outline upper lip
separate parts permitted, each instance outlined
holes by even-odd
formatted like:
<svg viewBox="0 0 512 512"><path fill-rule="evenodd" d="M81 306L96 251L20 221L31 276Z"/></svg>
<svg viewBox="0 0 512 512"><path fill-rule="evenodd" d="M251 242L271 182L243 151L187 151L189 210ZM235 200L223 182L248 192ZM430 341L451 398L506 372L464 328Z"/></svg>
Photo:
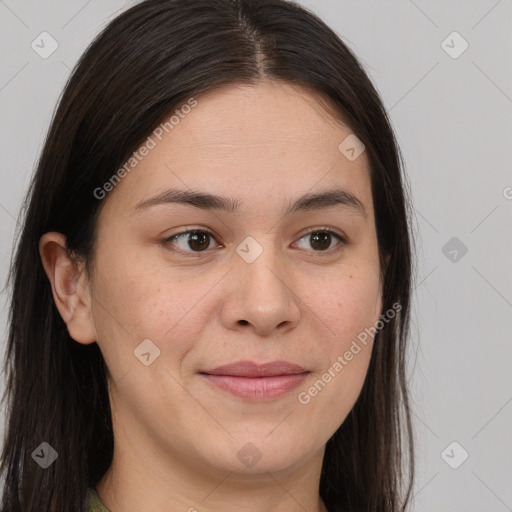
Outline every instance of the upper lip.
<svg viewBox="0 0 512 512"><path fill-rule="evenodd" d="M216 375L247 377L267 377L307 373L307 370L300 366L286 361L275 361L262 364L258 364L252 361L242 361L220 366L214 369L202 372L201 373Z"/></svg>

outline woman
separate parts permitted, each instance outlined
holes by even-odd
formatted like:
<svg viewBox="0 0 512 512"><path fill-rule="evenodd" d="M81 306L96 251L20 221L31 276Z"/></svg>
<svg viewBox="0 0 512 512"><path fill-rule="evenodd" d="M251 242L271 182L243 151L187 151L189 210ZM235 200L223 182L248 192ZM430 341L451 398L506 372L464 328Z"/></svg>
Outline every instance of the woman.
<svg viewBox="0 0 512 512"><path fill-rule="evenodd" d="M26 202L25 216L11 272L12 300L7 354L9 414L1 468L6 480L2 511L110 510L114 512L194 510L309 511L399 511L408 505L413 473L412 441L405 374L405 353L408 334L411 261L407 206L398 147L379 97L354 55L320 19L295 3L283 0L149 0L134 6L113 20L87 49L68 82L55 115Z"/></svg>

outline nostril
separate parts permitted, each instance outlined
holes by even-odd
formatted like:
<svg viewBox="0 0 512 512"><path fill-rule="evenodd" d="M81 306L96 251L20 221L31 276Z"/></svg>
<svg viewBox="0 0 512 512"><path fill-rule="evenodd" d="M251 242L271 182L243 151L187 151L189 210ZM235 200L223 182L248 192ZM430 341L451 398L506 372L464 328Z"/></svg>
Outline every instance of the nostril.
<svg viewBox="0 0 512 512"><path fill-rule="evenodd" d="M241 320L238 322L242 325L247 325L249 322L245 320Z"/></svg>

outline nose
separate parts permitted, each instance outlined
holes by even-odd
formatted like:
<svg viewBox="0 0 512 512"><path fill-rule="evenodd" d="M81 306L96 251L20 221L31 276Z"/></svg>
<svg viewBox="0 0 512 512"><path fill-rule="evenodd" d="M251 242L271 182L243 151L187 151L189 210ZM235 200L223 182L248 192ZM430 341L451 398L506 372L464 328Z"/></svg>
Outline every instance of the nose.
<svg viewBox="0 0 512 512"><path fill-rule="evenodd" d="M289 272L275 251L265 250L254 262L248 263L235 254L235 264L230 273L231 277L222 307L221 320L226 328L243 332L251 331L261 336L267 336L277 332L281 334L296 327L299 323L301 312L299 305L301 301L294 290L294 286Z"/></svg>

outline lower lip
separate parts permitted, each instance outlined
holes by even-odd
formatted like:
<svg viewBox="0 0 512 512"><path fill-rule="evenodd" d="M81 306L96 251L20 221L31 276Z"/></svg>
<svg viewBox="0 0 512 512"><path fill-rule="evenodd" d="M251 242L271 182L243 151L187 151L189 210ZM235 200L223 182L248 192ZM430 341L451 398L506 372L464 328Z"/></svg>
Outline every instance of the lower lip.
<svg viewBox="0 0 512 512"><path fill-rule="evenodd" d="M202 374L213 384L237 396L253 401L264 401L278 397L290 391L300 385L307 377L309 373L300 373L302 374L285 375L266 377L257 377L253 378L233 376Z"/></svg>

